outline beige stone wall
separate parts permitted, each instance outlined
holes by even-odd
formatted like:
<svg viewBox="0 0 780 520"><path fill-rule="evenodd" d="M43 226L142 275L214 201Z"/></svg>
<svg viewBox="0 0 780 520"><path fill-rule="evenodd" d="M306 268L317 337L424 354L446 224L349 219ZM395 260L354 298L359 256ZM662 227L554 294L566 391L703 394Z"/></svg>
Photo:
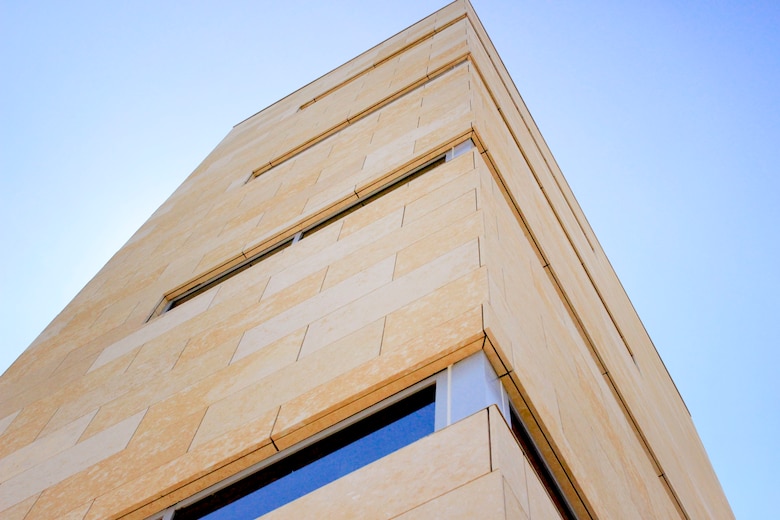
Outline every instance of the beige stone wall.
<svg viewBox="0 0 780 520"><path fill-rule="evenodd" d="M582 517L730 518L729 508L679 395L471 7L459 0L238 125L61 313L0 380L0 518L143 518L318 432L478 350L484 348L568 496ZM363 485L367 497L355 516L449 517L466 503L498 518L549 518L551 504L508 431L490 410L458 423L273 513L337 504L345 489ZM470 137L479 147L435 168L174 309L161 314L162 303L360 199ZM400 471L423 454L446 475L437 488L412 493ZM435 452L457 447L468 462L451 471ZM373 480L384 484L383 494L403 496L407 502L370 499Z"/></svg>
<svg viewBox="0 0 780 520"><path fill-rule="evenodd" d="M560 517L543 486L518 445L499 411L494 407L490 407L383 458L266 515L270 519L304 518L396 518L405 520L438 518L447 519L512 519L519 520L538 519L553 520Z"/></svg>
<svg viewBox="0 0 780 520"><path fill-rule="evenodd" d="M575 345L582 344L576 378L595 398L623 410L625 424L639 442L653 470L681 515L693 518L729 518L733 516L684 404L660 358L524 105L481 26L473 23L469 46L477 75L475 93L475 128L482 138L482 148L515 216L507 221L520 224L514 235L524 236L531 247L522 258L536 258L530 264L545 271L544 276L537 274L532 293L544 294L544 280L557 294L548 296L558 307L558 317L567 315L558 330L551 334L549 320L543 320L544 337L537 335L531 346L538 349L546 342L549 349L556 342L562 342L563 352L550 355L548 367L565 367ZM494 294L508 294L528 288L527 276L518 276L512 281L490 278L502 292L491 291L491 305L495 302ZM506 332L516 343L527 332L508 319L494 316L494 328L510 326ZM535 407L536 399L530 396L532 389L524 379L528 373L514 381L516 387L528 389L526 397ZM531 298L509 304L515 317L518 309L529 310ZM585 377L581 372L587 368L602 373L606 386L596 377ZM505 253L501 271L506 273L516 260ZM559 401L578 409L575 391L571 400L557 397ZM554 428L563 423L560 415L553 415L549 423ZM567 386L562 382L570 375L553 384L558 394ZM507 251L503 233L495 250ZM486 311L486 328L491 329L490 311ZM562 435L560 442L565 445L573 435ZM614 441L607 450L619 449ZM630 456L619 450L619 458ZM583 446L574 451L586 454Z"/></svg>

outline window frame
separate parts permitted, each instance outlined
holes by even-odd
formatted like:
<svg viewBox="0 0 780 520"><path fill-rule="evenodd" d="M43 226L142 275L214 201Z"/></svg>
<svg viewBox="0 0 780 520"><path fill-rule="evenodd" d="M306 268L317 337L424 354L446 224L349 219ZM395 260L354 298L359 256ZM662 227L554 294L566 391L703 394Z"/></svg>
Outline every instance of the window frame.
<svg viewBox="0 0 780 520"><path fill-rule="evenodd" d="M256 474L311 446L360 422L430 387L434 387L434 433L479 411L495 405L505 420L528 462L547 491L548 495L563 520L576 520L577 516L556 478L510 400L507 392L484 351L481 350L450 365L433 375L390 396L286 449L282 450L263 460L151 516L146 520L176 520L175 512L188 507L246 478ZM383 459L388 453L371 462ZM312 490L292 500L307 495ZM365 466L358 466L353 472Z"/></svg>
<svg viewBox="0 0 780 520"><path fill-rule="evenodd" d="M148 520L176 520L175 513L200 501L238 482L281 462L285 459L330 437L418 393L434 386L434 416L435 418L436 400L435 386L437 382L437 375L433 375L384 399L377 403L337 423L286 449L282 450L263 460L239 472L224 479L152 516L148 517ZM438 431L434 418L434 432Z"/></svg>
<svg viewBox="0 0 780 520"><path fill-rule="evenodd" d="M420 165L392 179L373 190L358 197L350 203L326 215L294 233L283 233L281 238L259 252L181 292L174 290L165 294L148 317L146 322L158 317L217 286L238 274L277 253L295 244L310 234L342 218L413 180L434 168L476 148L476 144L471 136L449 147L445 147L445 151L434 156Z"/></svg>

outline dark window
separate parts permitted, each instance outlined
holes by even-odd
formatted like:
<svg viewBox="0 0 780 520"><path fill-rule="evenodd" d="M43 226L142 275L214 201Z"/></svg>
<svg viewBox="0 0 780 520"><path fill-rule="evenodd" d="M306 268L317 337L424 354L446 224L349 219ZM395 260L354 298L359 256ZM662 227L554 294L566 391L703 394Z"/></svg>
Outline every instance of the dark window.
<svg viewBox="0 0 780 520"><path fill-rule="evenodd" d="M435 387L430 386L358 422L290 455L282 460L206 497L191 505L175 512L174 519L180 520L205 518L212 519L254 519L391 453L433 432Z"/></svg>
<svg viewBox="0 0 780 520"><path fill-rule="evenodd" d="M546 490L550 498L563 519L568 520L576 520L577 517L568 502L556 479L547 465L533 440L514 409L510 408L511 428L514 435L539 479Z"/></svg>
<svg viewBox="0 0 780 520"><path fill-rule="evenodd" d="M294 235L286 238L224 272L195 286L175 297L165 297L148 318L164 313L184 303L284 249L310 234L344 217L386 194L410 182L414 179L436 167L472 149L474 145L472 140L468 139L454 147L444 154L435 158L381 187L374 192L364 196L346 208L342 209L335 214L326 217Z"/></svg>

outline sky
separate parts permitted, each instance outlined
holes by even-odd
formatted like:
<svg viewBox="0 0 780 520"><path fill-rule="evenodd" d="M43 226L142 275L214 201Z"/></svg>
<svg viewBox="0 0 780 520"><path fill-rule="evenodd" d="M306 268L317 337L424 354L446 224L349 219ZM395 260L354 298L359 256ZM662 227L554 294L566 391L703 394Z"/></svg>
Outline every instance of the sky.
<svg viewBox="0 0 780 520"><path fill-rule="evenodd" d="M780 389L776 294L780 294L780 51L780 4L773 1L510 1L471 0L687 404L737 519L774 517L780 459ZM0 372L4 371L235 124L446 4L427 0L307 2L303 1L135 2L0 2L0 243Z"/></svg>

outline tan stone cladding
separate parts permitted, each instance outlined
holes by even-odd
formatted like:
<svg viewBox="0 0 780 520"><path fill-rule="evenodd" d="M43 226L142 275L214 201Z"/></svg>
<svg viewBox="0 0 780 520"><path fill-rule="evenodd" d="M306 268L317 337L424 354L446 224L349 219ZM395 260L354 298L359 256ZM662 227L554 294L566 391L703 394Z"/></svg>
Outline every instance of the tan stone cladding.
<svg viewBox="0 0 780 520"><path fill-rule="evenodd" d="M146 518L345 419L483 349L562 491L579 518L733 518L682 400L470 3L458 0L235 126L231 131L0 379L0 518L51 519ZM558 513L498 411L490 407L270 513L269 517L452 518L554 518ZM302 239L164 313L164 303L304 230ZM471 138L475 148L436 166L368 202L367 196ZM310 226L340 214L313 231Z"/></svg>

